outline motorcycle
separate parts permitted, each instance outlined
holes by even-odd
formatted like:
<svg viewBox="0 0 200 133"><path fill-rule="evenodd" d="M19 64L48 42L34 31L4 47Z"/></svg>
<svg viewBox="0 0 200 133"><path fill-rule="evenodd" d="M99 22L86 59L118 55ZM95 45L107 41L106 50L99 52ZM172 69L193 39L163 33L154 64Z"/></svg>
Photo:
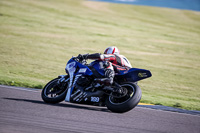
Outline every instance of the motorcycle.
<svg viewBox="0 0 200 133"><path fill-rule="evenodd" d="M67 102L83 104L98 106L106 106L111 112L121 113L129 111L135 107L139 102L141 98L142 94L141 90L137 83L140 80L153 76L149 70L134 68L128 69L130 70L119 71L115 73L114 81L112 86L104 86L99 84L95 82L95 78L100 78L104 77L103 61L97 61L99 60L94 61L87 65L87 61L78 57L72 57L68 62L65 69L67 74L65 75L61 75L47 83L42 91L41 96L44 102L49 103L53 103L53 104L61 102L65 100Z"/></svg>

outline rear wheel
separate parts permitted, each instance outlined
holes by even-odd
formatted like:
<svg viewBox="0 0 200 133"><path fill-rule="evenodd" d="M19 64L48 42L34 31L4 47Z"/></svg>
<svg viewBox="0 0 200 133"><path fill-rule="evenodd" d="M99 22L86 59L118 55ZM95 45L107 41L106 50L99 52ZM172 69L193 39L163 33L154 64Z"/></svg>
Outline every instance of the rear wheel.
<svg viewBox="0 0 200 133"><path fill-rule="evenodd" d="M122 88L127 90L127 91L126 95L122 97L118 97L110 95L106 100L106 104L107 108L113 112L120 113L126 112L129 111L135 107L139 102L141 98L142 94L141 90L139 86L133 83L124 83L120 85L122 86L120 87L124 87Z"/></svg>
<svg viewBox="0 0 200 133"><path fill-rule="evenodd" d="M44 102L49 103L58 103L64 100L67 92L67 87L69 82L69 78L68 77L65 81L67 82L64 82L60 83L59 80L61 78L56 78L52 80L48 83L46 85L43 89L41 95L42 98Z"/></svg>

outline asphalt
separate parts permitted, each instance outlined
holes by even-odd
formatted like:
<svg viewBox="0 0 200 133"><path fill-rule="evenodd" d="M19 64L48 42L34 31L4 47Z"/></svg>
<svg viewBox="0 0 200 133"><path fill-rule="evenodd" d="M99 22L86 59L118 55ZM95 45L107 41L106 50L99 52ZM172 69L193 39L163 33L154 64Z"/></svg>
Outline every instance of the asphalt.
<svg viewBox="0 0 200 133"><path fill-rule="evenodd" d="M5 86L0 86L0 133L106 133L104 132L113 133L200 133L200 116L182 113L152 109L144 107L138 106L132 110L126 113L121 114L113 113L108 110L104 107L99 107L83 105L73 104L64 102L57 104L47 104L43 102L40 96L41 90L30 89Z"/></svg>

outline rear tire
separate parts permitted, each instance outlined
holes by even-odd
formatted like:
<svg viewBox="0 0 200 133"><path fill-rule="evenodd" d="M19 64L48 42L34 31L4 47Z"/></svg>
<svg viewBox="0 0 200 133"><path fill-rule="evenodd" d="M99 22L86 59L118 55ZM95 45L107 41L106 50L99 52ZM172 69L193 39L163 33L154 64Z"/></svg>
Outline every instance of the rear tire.
<svg viewBox="0 0 200 133"><path fill-rule="evenodd" d="M64 100L67 92L67 86L68 86L67 84L64 88L60 88L58 85L58 80L61 78L56 78L52 80L48 83L46 85L43 89L41 95L42 98L44 102L49 103L54 103L52 104L58 103Z"/></svg>
<svg viewBox="0 0 200 133"><path fill-rule="evenodd" d="M127 95L123 96L125 97L120 98L112 97L111 95L107 97L106 101L106 105L109 110L113 112L119 113L123 113L129 111L135 107L139 102L141 98L142 94L140 87L136 84L132 83L125 83L121 84L121 86L126 88L128 91Z"/></svg>

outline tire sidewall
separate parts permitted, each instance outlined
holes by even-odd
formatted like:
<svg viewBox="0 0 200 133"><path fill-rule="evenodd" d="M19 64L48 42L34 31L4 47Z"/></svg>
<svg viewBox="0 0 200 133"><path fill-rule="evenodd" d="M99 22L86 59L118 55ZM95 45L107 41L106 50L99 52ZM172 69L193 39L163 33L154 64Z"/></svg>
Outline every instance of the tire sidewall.
<svg viewBox="0 0 200 133"><path fill-rule="evenodd" d="M124 83L120 85L126 85L124 84L131 85L133 88L134 86L135 91L132 97L126 101L122 103L116 104L112 104L114 103L110 102L109 97L111 96L108 96L106 100L106 104L107 108L113 112L120 113L126 112L129 111L135 107L139 102L141 98L142 94L140 87L136 84L128 82L129 83Z"/></svg>
<svg viewBox="0 0 200 133"><path fill-rule="evenodd" d="M60 95L58 97L52 98L46 96L45 93L46 90L48 86L55 82L57 80L59 80L59 78L56 78L52 80L46 84L41 93L41 96L44 102L49 103L53 103L53 104L61 102L64 100L67 92L67 89Z"/></svg>

